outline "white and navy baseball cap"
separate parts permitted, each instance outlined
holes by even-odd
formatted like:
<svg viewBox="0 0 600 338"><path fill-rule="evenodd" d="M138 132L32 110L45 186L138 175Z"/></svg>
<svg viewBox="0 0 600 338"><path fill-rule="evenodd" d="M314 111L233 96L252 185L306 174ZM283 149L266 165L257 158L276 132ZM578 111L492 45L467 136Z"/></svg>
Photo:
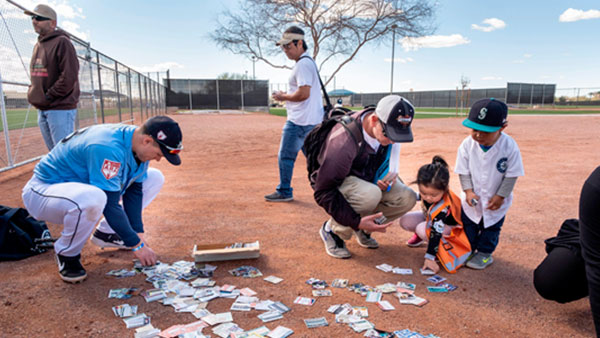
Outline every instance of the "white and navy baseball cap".
<svg viewBox="0 0 600 338"><path fill-rule="evenodd" d="M493 132L497 131L507 123L508 106L503 102L492 98L487 98L476 101L471 108L467 119L466 119L461 123L466 127L485 132Z"/></svg>
<svg viewBox="0 0 600 338"><path fill-rule="evenodd" d="M409 101L402 97L397 95L388 95L381 99L377 104L375 112L376 114L383 124L383 127L386 137L395 142L413 142L413 135L410 127L414 117L414 107Z"/></svg>
<svg viewBox="0 0 600 338"><path fill-rule="evenodd" d="M182 133L177 122L169 117L160 115L159 116L155 116L147 120L144 125L145 125L146 133L152 137L159 145L164 157L173 165L181 165L181 160L178 154L179 154L183 148L182 141Z"/></svg>

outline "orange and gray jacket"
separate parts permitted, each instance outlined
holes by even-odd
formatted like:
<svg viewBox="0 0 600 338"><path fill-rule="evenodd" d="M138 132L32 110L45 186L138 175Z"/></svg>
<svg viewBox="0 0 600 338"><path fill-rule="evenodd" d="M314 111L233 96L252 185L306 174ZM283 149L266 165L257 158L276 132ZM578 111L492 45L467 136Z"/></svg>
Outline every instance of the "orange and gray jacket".
<svg viewBox="0 0 600 338"><path fill-rule="evenodd" d="M28 101L36 108L40 110L68 110L77 108L80 92L78 78L79 68L79 64L75 50L68 35L63 31L58 29L44 37L38 37L38 41L34 47L33 53L30 65L31 84L28 91Z"/></svg>

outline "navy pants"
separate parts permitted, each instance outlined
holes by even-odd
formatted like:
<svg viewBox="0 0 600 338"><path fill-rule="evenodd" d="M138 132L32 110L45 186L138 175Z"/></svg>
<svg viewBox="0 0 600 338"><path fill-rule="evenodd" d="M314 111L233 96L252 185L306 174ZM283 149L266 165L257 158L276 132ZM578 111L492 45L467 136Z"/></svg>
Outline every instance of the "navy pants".
<svg viewBox="0 0 600 338"><path fill-rule="evenodd" d="M463 224L463 228L470 242L472 252L476 251L487 254L493 253L498 243L500 231L506 217L504 217L494 225L484 229L483 222L483 217L478 224L472 221L464 212L461 213L461 217Z"/></svg>

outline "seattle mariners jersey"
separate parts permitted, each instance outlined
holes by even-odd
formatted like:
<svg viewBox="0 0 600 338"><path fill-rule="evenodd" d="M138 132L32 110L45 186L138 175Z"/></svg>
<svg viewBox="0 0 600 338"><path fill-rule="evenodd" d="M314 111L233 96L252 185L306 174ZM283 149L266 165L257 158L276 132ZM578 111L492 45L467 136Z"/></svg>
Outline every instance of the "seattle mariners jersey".
<svg viewBox="0 0 600 338"><path fill-rule="evenodd" d="M35 167L34 173L37 178L46 183L80 182L93 185L103 190L123 193L134 182L143 182L147 176L148 162L137 163L132 150L132 137L136 127L127 125L107 124L109 125L96 125L76 131L57 144Z"/></svg>
<svg viewBox="0 0 600 338"><path fill-rule="evenodd" d="M504 203L496 210L490 210L486 208L490 200L497 192L504 177L518 177L524 175L524 171L520 151L514 139L502 132L497 141L487 152L483 151L478 143L470 136L464 139L458 150L455 169L456 173L460 175L470 175L472 180L474 193L480 197L479 203L474 207L467 205L464 190L461 194L462 209L473 222L479 223L483 217L485 228L493 225L502 219L506 214L512 202L513 193L504 199Z"/></svg>

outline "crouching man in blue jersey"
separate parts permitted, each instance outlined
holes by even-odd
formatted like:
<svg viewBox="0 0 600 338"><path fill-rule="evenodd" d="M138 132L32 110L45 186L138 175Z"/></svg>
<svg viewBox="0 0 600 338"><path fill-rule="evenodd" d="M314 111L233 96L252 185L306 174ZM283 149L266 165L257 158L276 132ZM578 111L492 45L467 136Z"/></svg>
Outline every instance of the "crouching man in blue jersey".
<svg viewBox="0 0 600 338"><path fill-rule="evenodd" d="M178 124L167 116L156 116L149 119L140 127L128 125L96 125L76 131L62 140L36 165L33 176L23 189L22 196L25 206L31 215L36 219L63 225L63 231L54 245L60 276L65 282L75 283L83 281L88 275L80 262L80 253L96 224L100 223L92 238L92 242L102 247L114 247L131 250L143 265L154 265L158 258L143 237L142 211L157 195L164 183L164 177L159 170L148 167L150 159L158 161L164 156L172 165L179 165L181 161L178 154L182 149L182 134Z"/></svg>

